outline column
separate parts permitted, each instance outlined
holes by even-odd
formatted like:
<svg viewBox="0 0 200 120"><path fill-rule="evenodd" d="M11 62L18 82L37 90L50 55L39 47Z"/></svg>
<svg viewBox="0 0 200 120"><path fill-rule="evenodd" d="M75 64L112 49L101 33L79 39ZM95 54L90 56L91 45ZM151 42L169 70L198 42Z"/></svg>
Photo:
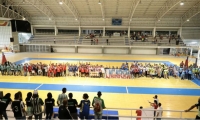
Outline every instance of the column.
<svg viewBox="0 0 200 120"><path fill-rule="evenodd" d="M78 46L75 46L75 53L78 53Z"/></svg>
<svg viewBox="0 0 200 120"><path fill-rule="evenodd" d="M190 56L192 56L193 51L193 47L192 49L191 47Z"/></svg>
<svg viewBox="0 0 200 120"><path fill-rule="evenodd" d="M130 38L130 25L128 28L128 38Z"/></svg>
<svg viewBox="0 0 200 120"><path fill-rule="evenodd" d="M56 26L54 26L55 34L56 37L58 33L58 30Z"/></svg>
<svg viewBox="0 0 200 120"><path fill-rule="evenodd" d="M181 38L182 34L182 28L181 26L178 30L178 36L179 34Z"/></svg>
<svg viewBox="0 0 200 120"><path fill-rule="evenodd" d="M79 25L79 38L81 35L81 27Z"/></svg>
<svg viewBox="0 0 200 120"><path fill-rule="evenodd" d="M156 27L154 27L153 30L152 34L154 38L156 35Z"/></svg>
<svg viewBox="0 0 200 120"><path fill-rule="evenodd" d="M34 30L32 24L31 26L31 35L35 34L34 33Z"/></svg>
<svg viewBox="0 0 200 120"><path fill-rule="evenodd" d="M105 37L105 25L103 28L103 37Z"/></svg>

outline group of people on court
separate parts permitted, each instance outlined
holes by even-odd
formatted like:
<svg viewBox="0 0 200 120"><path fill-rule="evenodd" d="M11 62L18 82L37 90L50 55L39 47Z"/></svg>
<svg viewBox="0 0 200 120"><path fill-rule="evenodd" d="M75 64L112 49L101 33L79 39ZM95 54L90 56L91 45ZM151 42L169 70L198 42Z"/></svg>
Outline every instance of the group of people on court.
<svg viewBox="0 0 200 120"><path fill-rule="evenodd" d="M35 120L36 119L40 119L41 120L45 115L45 118L51 120L49 119L53 118L57 116L60 119L78 119L78 117L81 119L90 119L90 106L92 106L94 111L95 117L94 115L95 120L99 120L102 119L102 110L106 108L104 102L105 101L101 98L102 94L100 90L95 97L93 99L92 103L90 102L88 94L86 93L83 94L83 101L82 99L78 105L77 99L73 99L73 95L72 93L66 94L67 90L68 89L64 88L62 90L62 94L58 95L57 103L58 107L56 109L55 105L55 101L53 97L52 93L48 92L47 97L44 101L40 98L37 90L33 90L35 91L33 93L29 92L28 91L27 96L24 104L22 97L22 93L20 92L15 93L14 98L14 100L12 101L10 92L9 94L8 92L3 98L0 98L0 119L4 118L3 117L7 120L8 119L7 112L6 110L9 104L11 104L11 108L13 112L16 119L23 119L25 120L26 118L29 120L33 119L33 115ZM80 108L79 113L77 108ZM43 107L44 105L44 109L42 109Z"/></svg>
<svg viewBox="0 0 200 120"><path fill-rule="evenodd" d="M0 71L2 75L14 75L16 76L21 75L28 76L26 75L34 76L38 75L52 77L76 76L83 77L100 77L105 78L105 76L107 69L116 69L127 70L131 77L130 76L131 79L145 76L154 79L155 77L168 79L170 77L168 76L173 76L177 78L180 77L182 80L185 79L191 80L193 77L199 78L200 72L200 67L199 67L195 65L191 65L187 68L182 61L180 64L180 66L163 64L162 63L156 64L146 63L132 62L130 66L128 62L122 64L120 67L114 66L110 67L96 64L97 65L90 64L89 62L73 64L67 63L55 63L45 64L41 62L36 64L32 63L18 64L7 62L4 64L0 64ZM117 73L112 73L115 74Z"/></svg>

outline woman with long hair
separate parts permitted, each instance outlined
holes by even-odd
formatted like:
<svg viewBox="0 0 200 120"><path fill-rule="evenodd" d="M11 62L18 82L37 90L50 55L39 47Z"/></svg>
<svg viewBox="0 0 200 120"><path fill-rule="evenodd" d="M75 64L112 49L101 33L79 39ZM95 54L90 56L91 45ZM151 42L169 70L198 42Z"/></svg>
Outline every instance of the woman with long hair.
<svg viewBox="0 0 200 120"><path fill-rule="evenodd" d="M33 108L31 100L32 100L32 94L33 93L29 92L27 94L26 100L25 98L27 108L26 112L27 111L28 120L31 120L33 115Z"/></svg>

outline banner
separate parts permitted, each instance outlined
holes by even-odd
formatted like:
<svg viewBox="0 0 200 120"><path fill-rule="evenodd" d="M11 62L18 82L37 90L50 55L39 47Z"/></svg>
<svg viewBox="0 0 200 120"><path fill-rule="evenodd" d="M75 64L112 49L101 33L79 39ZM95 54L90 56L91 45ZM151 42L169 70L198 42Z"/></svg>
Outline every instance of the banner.
<svg viewBox="0 0 200 120"><path fill-rule="evenodd" d="M126 79L130 79L131 78L129 70L114 69L106 69L106 78L117 78Z"/></svg>

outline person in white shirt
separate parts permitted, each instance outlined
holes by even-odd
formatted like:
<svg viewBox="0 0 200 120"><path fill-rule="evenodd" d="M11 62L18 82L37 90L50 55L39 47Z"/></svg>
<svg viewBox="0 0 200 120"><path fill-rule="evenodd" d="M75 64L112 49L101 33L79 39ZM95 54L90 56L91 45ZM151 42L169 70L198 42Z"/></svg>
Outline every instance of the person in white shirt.
<svg viewBox="0 0 200 120"><path fill-rule="evenodd" d="M157 101L158 104L159 102L159 100L157 95L156 95L152 98L155 98L153 99Z"/></svg>
<svg viewBox="0 0 200 120"><path fill-rule="evenodd" d="M161 120L163 113L162 109L163 110L164 109L160 106L163 104L160 103L158 104L159 108L158 106L157 111L156 120Z"/></svg>

